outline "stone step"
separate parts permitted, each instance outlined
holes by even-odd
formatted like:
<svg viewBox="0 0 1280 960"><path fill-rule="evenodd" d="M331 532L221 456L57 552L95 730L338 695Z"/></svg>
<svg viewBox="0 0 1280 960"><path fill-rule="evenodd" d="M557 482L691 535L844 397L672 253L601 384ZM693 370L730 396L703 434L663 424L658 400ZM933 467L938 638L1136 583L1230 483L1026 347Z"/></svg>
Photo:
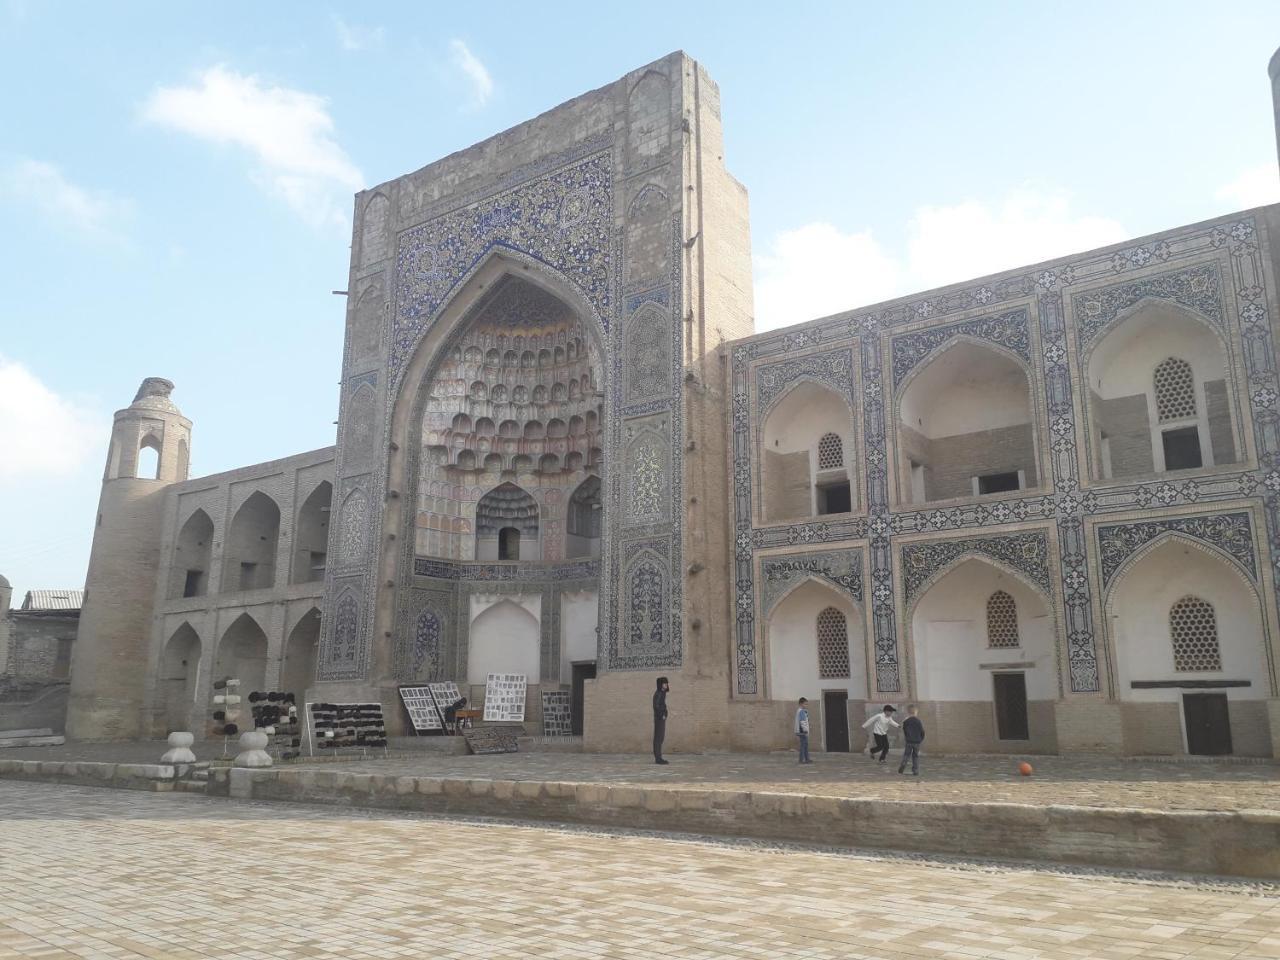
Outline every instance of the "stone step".
<svg viewBox="0 0 1280 960"><path fill-rule="evenodd" d="M42 736L10 737L0 738L0 748L15 747L48 746L64 745L66 737L60 736L45 735Z"/></svg>
<svg viewBox="0 0 1280 960"><path fill-rule="evenodd" d="M202 794L207 794L207 782L202 780L188 780L184 781L179 781L174 784L175 791Z"/></svg>
<svg viewBox="0 0 1280 960"><path fill-rule="evenodd" d="M34 737L48 737L54 735L52 728L30 728L28 729L0 730L0 740L29 738Z"/></svg>

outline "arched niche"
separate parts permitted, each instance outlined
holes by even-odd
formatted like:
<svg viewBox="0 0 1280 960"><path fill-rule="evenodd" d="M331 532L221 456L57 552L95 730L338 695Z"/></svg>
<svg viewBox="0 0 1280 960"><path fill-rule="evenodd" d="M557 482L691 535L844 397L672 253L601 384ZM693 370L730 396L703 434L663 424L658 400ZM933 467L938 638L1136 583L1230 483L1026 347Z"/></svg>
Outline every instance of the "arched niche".
<svg viewBox="0 0 1280 960"><path fill-rule="evenodd" d="M853 418L848 402L837 392L807 379L794 386L768 410L761 430L762 516L765 522L777 522L852 511L855 501L850 469L854 450ZM832 441L839 450L839 463L831 457Z"/></svg>
<svg viewBox="0 0 1280 960"><path fill-rule="evenodd" d="M169 593L170 598L204 596L208 593L214 526L207 513L198 507L184 522L175 544L171 566Z"/></svg>
<svg viewBox="0 0 1280 960"><path fill-rule="evenodd" d="M467 679L470 684L483 686L489 673L523 674L531 685L540 681L540 653L541 635L539 617L523 604L506 598L486 607L473 617L469 631L467 663Z"/></svg>
<svg viewBox="0 0 1280 960"><path fill-rule="evenodd" d="M141 479L159 479L160 471L161 441L153 434L148 433L141 439L137 453L135 476Z"/></svg>
<svg viewBox="0 0 1280 960"><path fill-rule="evenodd" d="M320 635L321 615L319 609L312 606L298 621L289 633L285 646L281 672L280 688L282 692L294 693L301 710L305 691L314 683Z"/></svg>
<svg viewBox="0 0 1280 960"><path fill-rule="evenodd" d="M268 650L267 637L255 619L249 613L242 613L224 632L218 644L214 664L214 680L233 678L241 680L241 695L247 705L247 695L251 692L264 690ZM247 709L241 709L242 716L247 713Z"/></svg>
<svg viewBox="0 0 1280 960"><path fill-rule="evenodd" d="M293 562L291 583L297 584L309 582L323 581L327 562L327 548L332 499L332 484L328 481L321 481L308 496L299 510L295 523Z"/></svg>
<svg viewBox="0 0 1280 960"><path fill-rule="evenodd" d="M566 537L565 552L566 558L598 557L600 553L603 513L602 492L600 478L590 474L574 491L569 500L566 518Z"/></svg>
<svg viewBox="0 0 1280 960"><path fill-rule="evenodd" d="M1024 365L1010 353L983 342L958 337L913 372L897 395L899 500L906 504L1033 489L1039 485L1039 461L1030 378Z"/></svg>
<svg viewBox="0 0 1280 960"><path fill-rule="evenodd" d="M235 513L226 538L222 577L221 592L267 589L273 586L275 581L275 566L279 535L280 511L274 500L260 491L255 491Z"/></svg>
<svg viewBox="0 0 1280 960"><path fill-rule="evenodd" d="M513 483L508 482L499 485L482 497L476 505L476 560L530 560L539 558L539 505L527 491Z"/></svg>
<svg viewBox="0 0 1280 960"><path fill-rule="evenodd" d="M192 720L199 688L199 672L202 646L199 636L189 623L183 622L168 639L162 652L157 680L159 700L167 733L178 731L190 732L193 728Z"/></svg>
<svg viewBox="0 0 1280 960"><path fill-rule="evenodd" d="M849 596L816 579L807 579L797 585L774 605L766 620L766 653L768 660L771 698L775 700L794 701L803 696L819 702L824 692L844 691L850 700L863 701L869 696L865 635L862 612ZM843 626L844 650L840 650L839 626Z"/></svg>
<svg viewBox="0 0 1280 960"><path fill-rule="evenodd" d="M918 698L934 707L934 725L945 724L948 749L1051 749L1054 742L1053 702L1060 696L1053 609L1046 597L1024 577L982 556L963 557L930 582L909 610L910 638ZM991 633L991 598L1000 593L1012 600L1018 647L1006 646L1009 634Z"/></svg>
<svg viewBox="0 0 1280 960"><path fill-rule="evenodd" d="M600 381L601 351L576 349L573 359L566 359L565 343L599 339L598 323L575 294L542 271L531 271L510 252L496 253L459 292L436 324L448 332L423 344L406 376L395 415L412 437L403 446L424 451L409 461L407 485L417 490L417 510L403 519L413 522L409 538L417 555L457 559L497 559L501 525L490 529L474 491L493 481L518 482L536 502L564 503L584 476L585 451L604 445L595 414L592 425L570 440L567 422L585 425L596 399L581 392L580 384ZM537 531L523 520L506 526L519 529L519 561L543 559ZM502 350L519 363L462 368L456 358ZM466 536L442 519L478 516L474 536ZM553 367L537 363L540 352L547 361L557 349L560 362ZM404 398L414 396L415 411L403 412Z"/></svg>
<svg viewBox="0 0 1280 960"><path fill-rule="evenodd" d="M1094 480L1117 479L1240 462L1240 435L1231 367L1222 337L1203 316L1166 301L1146 300L1104 330L1086 355L1087 408ZM1161 402L1161 393L1181 394L1184 387L1189 389L1189 401Z"/></svg>
<svg viewBox="0 0 1280 960"><path fill-rule="evenodd" d="M1194 731L1188 729L1187 697L1208 696L1221 697L1231 753L1256 756L1270 756L1266 701L1274 692L1266 654L1266 632L1257 590L1241 567L1210 546L1183 536L1168 535L1142 549L1118 572L1106 596L1107 627L1113 651L1116 695L1124 704L1126 750L1131 753L1162 754L1209 751L1195 749ZM1211 606L1219 665L1200 663L1207 669L1180 669L1192 665L1175 661L1173 607L1191 597Z"/></svg>

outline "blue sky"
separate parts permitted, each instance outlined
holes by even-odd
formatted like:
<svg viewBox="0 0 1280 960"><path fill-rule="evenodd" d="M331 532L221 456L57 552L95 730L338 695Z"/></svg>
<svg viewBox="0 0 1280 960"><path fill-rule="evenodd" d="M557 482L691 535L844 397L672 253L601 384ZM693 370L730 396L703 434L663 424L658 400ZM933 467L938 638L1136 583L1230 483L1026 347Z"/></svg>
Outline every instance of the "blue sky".
<svg viewBox="0 0 1280 960"><path fill-rule="evenodd" d="M751 4L737 3L551 4L85 4L0 0L0 256L6 293L0 312L0 569L18 590L82 583L112 411L127 404L144 375L175 380L175 400L194 423L192 473L207 473L332 444L344 302L329 292L346 286L352 192L420 167L679 48L702 60L722 88L728 165L750 190L759 328L779 325L1280 199L1266 63L1280 41L1280 3L1270 2L1123 4Z"/></svg>

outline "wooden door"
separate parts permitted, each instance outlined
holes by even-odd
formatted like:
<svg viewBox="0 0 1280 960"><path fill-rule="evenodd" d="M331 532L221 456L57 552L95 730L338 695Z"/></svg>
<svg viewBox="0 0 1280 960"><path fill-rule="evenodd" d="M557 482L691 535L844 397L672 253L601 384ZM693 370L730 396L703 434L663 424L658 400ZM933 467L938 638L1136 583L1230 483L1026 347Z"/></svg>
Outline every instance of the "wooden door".
<svg viewBox="0 0 1280 960"><path fill-rule="evenodd" d="M1230 755L1233 749L1230 728L1228 699L1226 694L1183 694L1188 753L1198 755Z"/></svg>
<svg viewBox="0 0 1280 960"><path fill-rule="evenodd" d="M998 738L1002 740L1029 740L1029 732L1025 674L1019 673L997 673L993 675Z"/></svg>
<svg viewBox="0 0 1280 960"><path fill-rule="evenodd" d="M849 752L850 746L847 705L848 701L847 692L823 692L823 710L825 741L825 751L830 752Z"/></svg>

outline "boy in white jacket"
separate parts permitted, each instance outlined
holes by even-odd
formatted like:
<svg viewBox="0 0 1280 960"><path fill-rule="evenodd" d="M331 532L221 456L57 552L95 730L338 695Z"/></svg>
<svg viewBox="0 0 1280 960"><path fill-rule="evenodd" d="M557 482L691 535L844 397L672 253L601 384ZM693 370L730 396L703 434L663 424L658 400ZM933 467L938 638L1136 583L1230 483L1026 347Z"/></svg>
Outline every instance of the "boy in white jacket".
<svg viewBox="0 0 1280 960"><path fill-rule="evenodd" d="M882 712L871 717L862 725L863 729L870 728L874 739L874 746L871 751L872 758L879 752L879 762L884 764L889 748L888 731L892 728L897 728L901 726L893 719L893 715L896 711L892 705L885 705Z"/></svg>

